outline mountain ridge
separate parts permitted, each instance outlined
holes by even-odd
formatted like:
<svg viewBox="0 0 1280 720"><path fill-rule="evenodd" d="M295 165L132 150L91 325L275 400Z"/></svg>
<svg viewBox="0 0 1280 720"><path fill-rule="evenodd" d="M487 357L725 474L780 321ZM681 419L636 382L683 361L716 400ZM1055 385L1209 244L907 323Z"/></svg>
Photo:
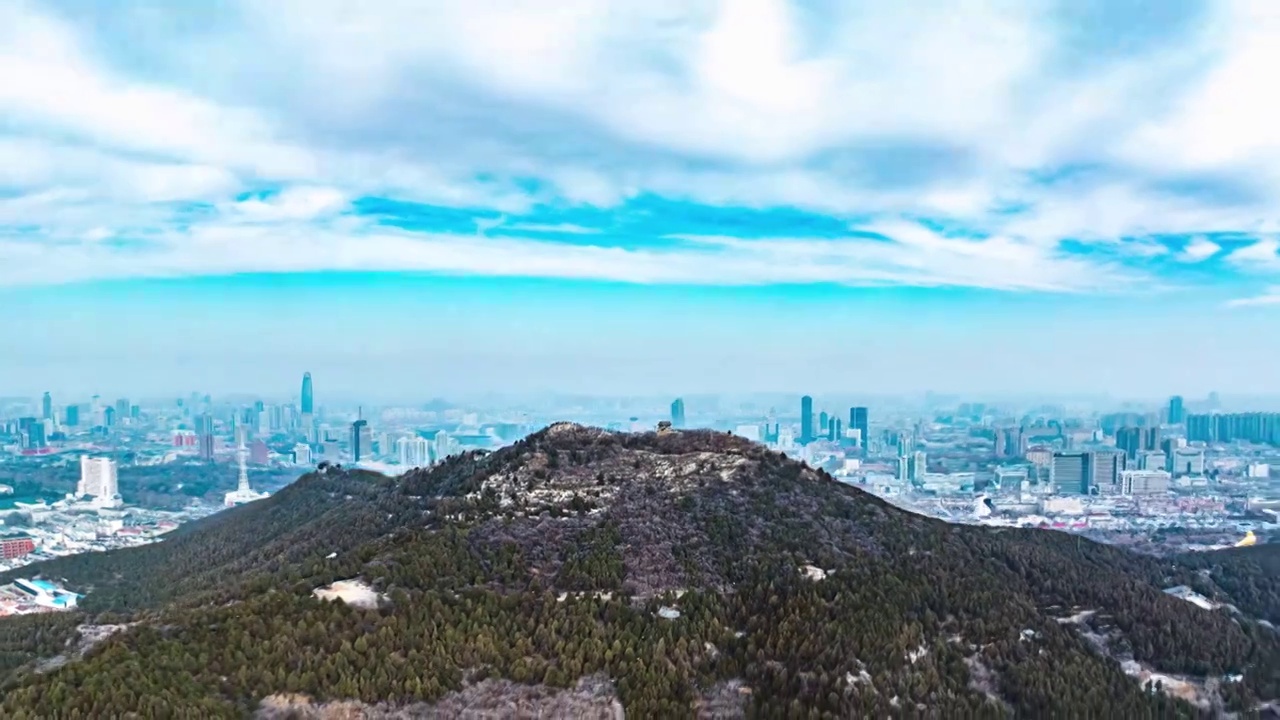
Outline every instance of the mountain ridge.
<svg viewBox="0 0 1280 720"><path fill-rule="evenodd" d="M1140 556L1056 532L958 526L913 514L745 439L706 430L627 434L559 422L493 453L473 452L394 478L337 467L320 468L268 499L206 519L155 546L43 564L36 570L88 591L83 604L102 621L130 620L140 623L54 672L12 674L0 707L17 717L100 671L124 687L155 687L154 697L136 697L104 687L96 701L74 701L80 710L148 713L154 701L215 716L242 717L259 710L265 698L301 692L319 704L353 702L372 707L424 707L490 678L565 690L595 673L610 679L627 714L688 717L714 706L734 716L900 715L934 712L996 717L1072 707L1101 716L1122 709L1134 718L1256 712L1262 702L1280 696L1280 651L1274 632L1244 617L1202 610L1161 591L1182 582L1229 597L1212 577L1223 573L1258 618L1274 611L1275 586L1224 566L1252 561L1224 557L1217 569ZM384 598L371 610L317 601L314 589L354 577ZM1126 661L1159 678L1196 677L1196 705L1142 689ZM196 679L167 687L163 668L189 664Z"/></svg>

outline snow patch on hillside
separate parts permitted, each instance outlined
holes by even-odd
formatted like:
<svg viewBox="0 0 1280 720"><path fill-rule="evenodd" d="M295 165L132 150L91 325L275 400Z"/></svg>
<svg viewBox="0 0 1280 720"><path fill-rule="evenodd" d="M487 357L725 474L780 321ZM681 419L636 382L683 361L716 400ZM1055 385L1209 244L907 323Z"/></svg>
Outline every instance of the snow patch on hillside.
<svg viewBox="0 0 1280 720"><path fill-rule="evenodd" d="M381 597L373 588L359 580L352 579L338 581L313 591L313 595L319 599L331 601L338 600L352 606L366 608L376 608Z"/></svg>

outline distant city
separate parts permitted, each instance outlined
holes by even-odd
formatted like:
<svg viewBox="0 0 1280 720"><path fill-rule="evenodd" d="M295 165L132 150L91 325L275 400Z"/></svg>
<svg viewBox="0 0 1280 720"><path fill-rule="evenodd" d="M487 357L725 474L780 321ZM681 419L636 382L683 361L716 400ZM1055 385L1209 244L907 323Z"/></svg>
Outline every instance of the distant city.
<svg viewBox="0 0 1280 720"><path fill-rule="evenodd" d="M150 542L182 524L227 507L257 501L320 464L338 464L394 475L472 449L495 450L557 420L571 420L619 431L648 432L665 423L678 430L700 428L733 433L829 471L836 478L903 507L952 522L1059 529L1148 552L1177 552L1259 542L1277 529L1280 494L1272 468L1280 464L1280 412L1224 412L1216 394L1190 401L1176 395L1161 407L1093 409L1044 404L1022 407L933 396L925 404L831 406L805 394L787 408L749 400L737 404L677 398L662 401L574 398L541 406L473 406L440 400L412 406L350 407L316 404L318 384L305 372L291 401L223 400L199 392L161 402L70 398L0 398L0 466L1 570L46 558ZM49 608L5 601L0 591L0 612Z"/></svg>

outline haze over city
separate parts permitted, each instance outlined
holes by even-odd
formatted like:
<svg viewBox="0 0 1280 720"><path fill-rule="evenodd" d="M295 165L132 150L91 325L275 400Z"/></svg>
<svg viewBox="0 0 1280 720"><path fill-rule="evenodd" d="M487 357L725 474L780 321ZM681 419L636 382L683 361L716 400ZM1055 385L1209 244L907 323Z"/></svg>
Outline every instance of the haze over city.
<svg viewBox="0 0 1280 720"><path fill-rule="evenodd" d="M1242 2L990 3L959 16L876 3L692 2L619 5L582 1L549 15L543 3L370 4L355 20L344 2L92 4L45 0L4 4L0 24L0 305L8 308L0 373L13 393L170 395L190 390L267 393L309 368L341 395L559 391L611 394L757 391L1103 393L1123 397L1279 393L1277 320L1280 109L1259 85L1280 62L1273 4Z"/></svg>

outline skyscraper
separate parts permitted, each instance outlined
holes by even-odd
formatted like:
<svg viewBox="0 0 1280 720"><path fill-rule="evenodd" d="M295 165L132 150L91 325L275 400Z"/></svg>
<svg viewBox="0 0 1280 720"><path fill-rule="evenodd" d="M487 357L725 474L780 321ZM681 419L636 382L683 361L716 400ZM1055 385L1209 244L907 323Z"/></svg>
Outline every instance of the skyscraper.
<svg viewBox="0 0 1280 720"><path fill-rule="evenodd" d="M398 452L401 465L408 467L423 467L430 464L430 453L431 443L426 439L419 436L399 438L396 442L396 448Z"/></svg>
<svg viewBox="0 0 1280 720"><path fill-rule="evenodd" d="M212 415L206 412L196 418L196 431L198 436L199 456L203 459L210 462L214 460L214 449L215 445L214 438L214 424Z"/></svg>
<svg viewBox="0 0 1280 720"><path fill-rule="evenodd" d="M1126 469L1126 455L1118 450L1094 450L1089 453L1089 486L1098 488L1099 492L1111 494L1120 493L1120 473Z"/></svg>
<svg viewBox="0 0 1280 720"><path fill-rule="evenodd" d="M100 457L96 458L85 455L80 457L81 467L81 477L75 494L81 498L89 496L95 498L100 504L114 504L118 495L117 468L116 462L109 458Z"/></svg>
<svg viewBox="0 0 1280 720"><path fill-rule="evenodd" d="M53 420L53 408L51 394L47 391L43 394L42 401L42 419L47 420Z"/></svg>
<svg viewBox="0 0 1280 720"><path fill-rule="evenodd" d="M305 371L302 382L300 409L302 414L306 416L312 415L314 411L313 404L313 389L311 373Z"/></svg>
<svg viewBox="0 0 1280 720"><path fill-rule="evenodd" d="M807 444L814 439L813 416L813 402L811 396L806 395L801 398L801 431L799 441L802 444Z"/></svg>
<svg viewBox="0 0 1280 720"><path fill-rule="evenodd" d="M1185 416L1184 414L1183 397L1174 395L1169 399L1168 422L1171 424L1179 424L1183 422Z"/></svg>
<svg viewBox="0 0 1280 720"><path fill-rule="evenodd" d="M866 407L851 407L850 414L849 429L858 431L859 435L858 443L860 447L865 448L869 439L869 433L868 410Z"/></svg>
<svg viewBox="0 0 1280 720"><path fill-rule="evenodd" d="M1091 483L1090 472L1092 468L1089 453L1084 451L1056 451L1052 455L1048 480L1058 494L1086 494Z"/></svg>
<svg viewBox="0 0 1280 720"><path fill-rule="evenodd" d="M26 449L36 449L44 447L46 443L45 432L45 426L43 420L32 417L25 417L18 420L19 431L21 438L20 446Z"/></svg>
<svg viewBox="0 0 1280 720"><path fill-rule="evenodd" d="M821 436L826 437L829 433L829 428L830 424L828 415L825 411L819 412L819 419L817 432L821 434Z"/></svg>
<svg viewBox="0 0 1280 720"><path fill-rule="evenodd" d="M67 405L65 412L65 425L72 427L78 426L79 423L80 409L79 405Z"/></svg>
<svg viewBox="0 0 1280 720"><path fill-rule="evenodd" d="M350 450L353 463L358 462L364 457L367 457L371 452L372 448L366 445L367 440L371 437L368 427L367 421L359 419L352 423L351 429Z"/></svg>
<svg viewBox="0 0 1280 720"><path fill-rule="evenodd" d="M673 428L681 428L685 427L685 406L682 398L676 398L671 405L671 420Z"/></svg>
<svg viewBox="0 0 1280 720"><path fill-rule="evenodd" d="M1129 460L1135 460L1139 451L1143 445L1143 429L1138 427L1130 427L1119 428L1116 432L1116 447L1127 455Z"/></svg>

